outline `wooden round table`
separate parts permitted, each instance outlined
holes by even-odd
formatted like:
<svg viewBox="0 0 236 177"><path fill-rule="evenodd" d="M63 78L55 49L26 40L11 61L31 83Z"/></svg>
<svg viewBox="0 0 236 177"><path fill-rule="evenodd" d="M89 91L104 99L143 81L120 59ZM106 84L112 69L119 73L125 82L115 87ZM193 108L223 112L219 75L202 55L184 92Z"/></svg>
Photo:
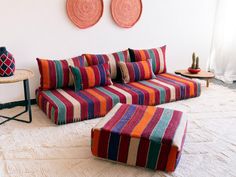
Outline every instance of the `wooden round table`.
<svg viewBox="0 0 236 177"><path fill-rule="evenodd" d="M209 87L209 80L215 77L215 75L214 74L210 72L204 71L203 70L196 74L192 74L188 72L190 71L186 70L176 70L175 73L178 74L179 74L186 77L190 78L194 78L206 80L206 86Z"/></svg>
<svg viewBox="0 0 236 177"><path fill-rule="evenodd" d="M21 122L30 123L32 120L31 105L30 94L29 83L29 79L33 77L34 75L34 73L32 71L24 69L17 69L16 71L15 69L14 75L9 77L0 77L0 84L14 83L23 81L24 91L25 100L24 101L25 109L23 112L19 113L16 115L12 117L9 117L0 115L1 118L5 118L6 120L2 122L0 122L0 125L8 121L13 120L19 121ZM18 119L16 117L20 116L21 114L28 112L29 112L29 121Z"/></svg>

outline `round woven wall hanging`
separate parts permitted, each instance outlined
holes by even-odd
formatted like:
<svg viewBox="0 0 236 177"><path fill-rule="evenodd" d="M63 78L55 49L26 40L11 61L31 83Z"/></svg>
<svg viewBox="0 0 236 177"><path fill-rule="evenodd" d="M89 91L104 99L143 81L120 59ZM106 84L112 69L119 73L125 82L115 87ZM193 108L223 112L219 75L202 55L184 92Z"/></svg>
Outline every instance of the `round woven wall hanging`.
<svg viewBox="0 0 236 177"><path fill-rule="evenodd" d="M119 26L125 28L129 28L136 24L140 17L142 13L142 1L140 0L112 0L111 3L111 13L114 20Z"/></svg>
<svg viewBox="0 0 236 177"><path fill-rule="evenodd" d="M94 25L98 22L101 17L103 13L103 0L67 0L66 6L67 12L68 15L71 21L77 26L82 29L90 27Z"/></svg>

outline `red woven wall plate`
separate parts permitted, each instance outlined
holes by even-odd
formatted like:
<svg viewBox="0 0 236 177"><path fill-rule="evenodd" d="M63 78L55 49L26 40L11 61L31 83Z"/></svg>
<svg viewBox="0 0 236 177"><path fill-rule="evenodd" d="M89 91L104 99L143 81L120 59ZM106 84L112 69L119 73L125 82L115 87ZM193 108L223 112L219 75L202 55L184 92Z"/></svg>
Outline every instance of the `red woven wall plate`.
<svg viewBox="0 0 236 177"><path fill-rule="evenodd" d="M111 8L111 13L114 20L120 27L129 28L136 24L139 19L140 19L142 12L142 1L140 0L112 0L110 8Z"/></svg>
<svg viewBox="0 0 236 177"><path fill-rule="evenodd" d="M77 26L82 29L84 29L90 27L94 25L98 22L101 17L103 13L103 0L67 0L66 5L67 13L71 21Z"/></svg>

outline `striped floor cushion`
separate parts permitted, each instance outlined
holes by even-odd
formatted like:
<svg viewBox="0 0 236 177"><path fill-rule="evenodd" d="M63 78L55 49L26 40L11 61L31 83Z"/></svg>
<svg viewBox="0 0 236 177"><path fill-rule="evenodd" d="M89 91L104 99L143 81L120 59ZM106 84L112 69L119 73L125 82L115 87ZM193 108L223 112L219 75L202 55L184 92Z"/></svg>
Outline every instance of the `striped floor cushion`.
<svg viewBox="0 0 236 177"><path fill-rule="evenodd" d="M187 121L184 114L179 111L169 109L159 108L152 106L147 106L124 104L119 103L91 130L91 137L92 141L91 148L93 155L102 158L120 162L130 165L148 168L155 170L160 170L169 172L174 171L180 158L181 152L185 137L187 125Z"/></svg>
<svg viewBox="0 0 236 177"><path fill-rule="evenodd" d="M147 80L143 81L133 82L126 84L114 83L114 85L83 90L76 92L71 88L63 89L59 89L43 91L36 91L37 98L37 102L39 106L55 124L63 124L85 120L104 116L118 103L123 103L145 105L156 105L170 102L189 98L196 97L200 95L200 84L192 80L171 74L166 73L158 75L156 79Z"/></svg>

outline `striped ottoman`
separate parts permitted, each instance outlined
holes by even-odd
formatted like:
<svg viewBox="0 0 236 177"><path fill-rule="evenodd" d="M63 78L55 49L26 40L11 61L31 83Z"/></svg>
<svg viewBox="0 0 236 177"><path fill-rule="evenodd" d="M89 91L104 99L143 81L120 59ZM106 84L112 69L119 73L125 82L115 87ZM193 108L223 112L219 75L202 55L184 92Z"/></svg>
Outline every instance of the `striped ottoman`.
<svg viewBox="0 0 236 177"><path fill-rule="evenodd" d="M180 158L182 147L184 142L187 125L187 121L183 113L179 111L169 109L153 107L154 106L146 106L123 104L118 103L92 130L91 135L92 142L91 147L93 155L102 158L125 163L129 165L144 167L156 170L160 170L169 172L174 171Z"/></svg>

